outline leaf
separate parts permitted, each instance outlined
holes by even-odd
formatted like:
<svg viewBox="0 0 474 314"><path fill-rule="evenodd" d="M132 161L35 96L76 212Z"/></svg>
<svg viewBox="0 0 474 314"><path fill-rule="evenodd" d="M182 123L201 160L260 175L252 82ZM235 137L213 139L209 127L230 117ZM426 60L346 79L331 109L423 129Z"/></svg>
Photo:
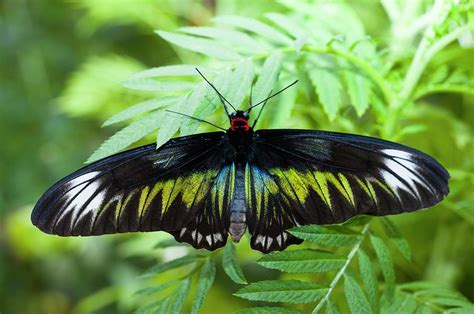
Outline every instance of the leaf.
<svg viewBox="0 0 474 314"><path fill-rule="evenodd" d="M214 59L229 61L241 59L241 56L235 52L228 48L212 40L185 35L162 31L156 31L157 34L167 41L183 48L203 54Z"/></svg>
<svg viewBox="0 0 474 314"><path fill-rule="evenodd" d="M178 64L180 65L175 65L156 67L145 70L131 75L130 79L140 79L160 77L181 76L179 77L188 76L194 76L198 75L196 68L203 70L202 66L183 64Z"/></svg>
<svg viewBox="0 0 474 314"><path fill-rule="evenodd" d="M372 309L370 305L364 292L354 277L348 273L344 273L344 292L348 302L349 308L351 313L373 313Z"/></svg>
<svg viewBox="0 0 474 314"><path fill-rule="evenodd" d="M257 40L245 33L231 29L228 29L220 27L184 27L179 30L189 34L207 37L229 43L236 49L241 49L243 54L251 54L262 53L266 51L271 49L271 46L261 41Z"/></svg>
<svg viewBox="0 0 474 314"><path fill-rule="evenodd" d="M437 84L443 82L447 77L449 73L449 69L447 65L445 64L438 66L434 71L429 74L429 83L427 84Z"/></svg>
<svg viewBox="0 0 474 314"><path fill-rule="evenodd" d="M187 279L184 279L181 285L178 290L177 290L174 298L172 303L171 303L169 311L166 313L180 313L182 308L186 301L187 297L188 296L191 284L191 279L189 278L185 278Z"/></svg>
<svg viewBox="0 0 474 314"><path fill-rule="evenodd" d="M327 299L326 302L326 314L339 314L339 311L336 305L329 299Z"/></svg>
<svg viewBox="0 0 474 314"><path fill-rule="evenodd" d="M325 246L333 247L350 246L355 244L360 241L362 237L360 234L356 233L349 229L341 226L331 226L331 228L321 226L317 225L309 225L289 229L289 233L301 239L306 240Z"/></svg>
<svg viewBox="0 0 474 314"><path fill-rule="evenodd" d="M253 63L251 59L246 59L246 60L236 66L236 67L232 74L226 93L225 92L226 99L238 109L247 109L241 106L247 94L251 87L254 77L254 68Z"/></svg>
<svg viewBox="0 0 474 314"><path fill-rule="evenodd" d="M370 240L378 258L381 269L387 285L386 290L387 295L390 300L394 294L395 284L395 272L393 266L393 262L389 250L384 243L382 239L372 234L370 236Z"/></svg>
<svg viewBox="0 0 474 314"><path fill-rule="evenodd" d="M246 30L262 36L264 39L272 41L276 43L287 45L291 45L292 43L291 39L267 24L261 22L257 20L251 18L238 16L227 15L225 16L214 17L213 21L218 23L232 26Z"/></svg>
<svg viewBox="0 0 474 314"><path fill-rule="evenodd" d="M188 265L197 261L202 257L198 256L192 255L187 255L182 257L181 257L170 261L159 264L153 267L143 274L142 277L147 277L159 274L172 269L178 268L183 266Z"/></svg>
<svg viewBox="0 0 474 314"><path fill-rule="evenodd" d="M153 248L156 249L161 249L171 247L178 247L185 246L183 247L189 246L189 244L182 242L178 242L173 238L169 239L163 240L157 243Z"/></svg>
<svg viewBox="0 0 474 314"><path fill-rule="evenodd" d="M374 269L374 267L370 259L365 252L360 248L357 253L358 257L359 271L367 293L368 299L374 312L377 313L378 311L378 302L379 298L378 291L378 283L376 275Z"/></svg>
<svg viewBox="0 0 474 314"><path fill-rule="evenodd" d="M236 311L235 314L300 314L305 313L299 310L281 307L254 307L250 308L247 308Z"/></svg>
<svg viewBox="0 0 474 314"><path fill-rule="evenodd" d="M182 116L175 113L170 112L166 112L163 117L162 121L163 121L160 127L157 137L157 148L161 147L164 144L170 140L178 131L181 125L183 118ZM172 108L173 111L185 113L186 103L189 95L181 97L181 98ZM187 109L189 110L189 106Z"/></svg>
<svg viewBox="0 0 474 314"><path fill-rule="evenodd" d="M344 77L351 103L359 117L363 115L369 106L369 99L372 85L368 78L364 76L362 72L357 68L345 61L344 62L344 67L349 67L349 70L344 70L343 73Z"/></svg>
<svg viewBox="0 0 474 314"><path fill-rule="evenodd" d="M402 256L408 260L411 260L411 251L408 243L401 233L397 226L388 218L386 217L381 217L382 226L383 226L385 232L389 238L393 241L395 245L402 255Z"/></svg>
<svg viewBox="0 0 474 314"><path fill-rule="evenodd" d="M191 111L187 113L199 118L205 118L212 114L216 110L219 105L222 105L216 92L204 81L191 95L187 101L186 107ZM232 73L230 69L226 69L219 73L214 77L210 79L216 89L225 94L231 81L231 75ZM192 134L196 131L199 125L198 121L189 120L184 126L183 124L180 134L181 136L185 135Z"/></svg>
<svg viewBox="0 0 474 314"><path fill-rule="evenodd" d="M136 296L145 296L157 293L162 291L178 283L180 281L178 280L173 280L164 283L157 286L152 287L148 287L140 290L135 293Z"/></svg>
<svg viewBox="0 0 474 314"><path fill-rule="evenodd" d="M168 297L163 299L162 299L143 306L138 309L135 313L136 314L147 314L151 313L156 314L164 314L168 313L170 298Z"/></svg>
<svg viewBox="0 0 474 314"><path fill-rule="evenodd" d="M200 277L197 286L197 290L195 295L191 313L196 314L198 313L215 279L216 267L214 262L210 257L204 264L201 269Z"/></svg>
<svg viewBox="0 0 474 314"><path fill-rule="evenodd" d="M312 62L308 63L307 67L308 75L317 93L319 100L323 107L323 109L331 121L334 120L342 102L342 85L337 74L338 69L336 68L332 57L326 56L321 56L317 58L311 58Z"/></svg>
<svg viewBox="0 0 474 314"><path fill-rule="evenodd" d="M125 81L121 85L125 87L132 90L146 91L159 92L171 92L184 91L192 89L195 87L195 83L183 81L169 82L171 81L158 81L151 79L142 78L138 79L134 79Z"/></svg>
<svg viewBox="0 0 474 314"><path fill-rule="evenodd" d="M380 313L392 314L393 313L414 313L418 305L414 297L406 293L397 293L394 299L390 302L384 302Z"/></svg>
<svg viewBox="0 0 474 314"><path fill-rule="evenodd" d="M292 37L296 39L304 37L308 37L308 35L305 29L303 29L301 25L294 20L285 15L278 13L268 13L264 15L274 23L291 35L292 35Z"/></svg>
<svg viewBox="0 0 474 314"><path fill-rule="evenodd" d="M345 259L331 253L317 250L306 249L302 250L297 250L276 252L265 255L257 262L264 267L292 273L302 273L325 272L339 269L345 264Z"/></svg>
<svg viewBox="0 0 474 314"><path fill-rule="evenodd" d="M173 104L177 101L177 97L159 97L161 98L156 98L144 101L136 104L118 113L110 118L104 122L103 126L107 126L116 123L132 118L143 113L163 107Z"/></svg>
<svg viewBox="0 0 474 314"><path fill-rule="evenodd" d="M275 85L277 81L281 66L282 58L281 53L277 52L271 54L265 61L259 76L253 88L252 103L253 105L258 103L268 97L270 93Z"/></svg>
<svg viewBox="0 0 474 314"><path fill-rule="evenodd" d="M328 289L325 287L312 283L304 282L293 280L268 280L249 284L235 293L233 294L242 298L255 301L280 302L301 304L302 303L309 303L317 301L325 294Z"/></svg>
<svg viewBox="0 0 474 314"><path fill-rule="evenodd" d="M158 128L163 117L163 112L159 111L155 111L133 122L128 126L120 130L102 144L89 158L85 163L89 163L105 157L118 152L156 130Z"/></svg>
<svg viewBox="0 0 474 314"><path fill-rule="evenodd" d="M238 284L247 284L247 281L236 259L236 253L235 248L233 243L229 241L225 247L224 250L222 262L223 262L223 267L225 272L229 277L232 281Z"/></svg>

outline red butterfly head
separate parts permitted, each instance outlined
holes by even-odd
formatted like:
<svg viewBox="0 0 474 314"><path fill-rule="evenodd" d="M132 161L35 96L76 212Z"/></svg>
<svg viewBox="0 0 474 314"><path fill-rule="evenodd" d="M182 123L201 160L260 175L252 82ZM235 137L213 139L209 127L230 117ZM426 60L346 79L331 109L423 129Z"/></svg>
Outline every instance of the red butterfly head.
<svg viewBox="0 0 474 314"><path fill-rule="evenodd" d="M243 131L245 132L250 130L250 126L248 122L249 118L249 114L244 111L238 110L236 111L231 113L230 116L230 122L231 124L230 129L233 131Z"/></svg>

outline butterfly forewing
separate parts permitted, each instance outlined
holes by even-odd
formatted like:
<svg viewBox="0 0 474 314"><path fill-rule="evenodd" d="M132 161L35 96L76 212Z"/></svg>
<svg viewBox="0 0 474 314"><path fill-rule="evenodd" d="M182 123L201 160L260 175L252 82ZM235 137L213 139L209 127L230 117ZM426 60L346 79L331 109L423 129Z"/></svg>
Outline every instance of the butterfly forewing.
<svg viewBox="0 0 474 314"><path fill-rule="evenodd" d="M292 209L291 217L282 229L288 229L288 222L292 222L294 226L301 224L327 224L340 223L358 214L385 215L412 211L432 206L442 200L448 192L447 182L450 176L442 166L430 157L416 150L397 144L385 141L361 136L319 131L291 130L261 130L256 132L252 149L254 153L253 167L263 173L261 181L271 188L265 189L269 199L276 198L284 211L285 206ZM252 206L257 225L266 225L268 230L275 226L284 226L277 210L266 207L267 215L259 214L258 206ZM257 241L259 232L258 228L253 228L250 232Z"/></svg>
<svg viewBox="0 0 474 314"><path fill-rule="evenodd" d="M190 243L194 246L214 249L225 244L228 226L226 203L230 197L225 193L230 193L230 166L225 164L226 135L222 131L179 138L172 140L156 151L156 145L148 145L109 157L85 167L60 181L48 190L36 205L32 215L32 222L45 232L64 236L83 235L96 235L110 233L163 230L173 233L177 239Z"/></svg>

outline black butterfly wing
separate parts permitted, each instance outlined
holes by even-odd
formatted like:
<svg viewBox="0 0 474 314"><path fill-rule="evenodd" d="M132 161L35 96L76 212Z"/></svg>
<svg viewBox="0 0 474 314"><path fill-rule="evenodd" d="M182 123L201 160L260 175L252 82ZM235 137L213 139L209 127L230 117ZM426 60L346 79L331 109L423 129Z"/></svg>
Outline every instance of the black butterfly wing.
<svg viewBox="0 0 474 314"><path fill-rule="evenodd" d="M271 187L265 190L281 210L274 210L268 207L266 215L259 212L254 203L248 203L251 210L248 219L249 230L252 235L252 245L257 246L263 241L261 237L268 237L266 241L278 246L263 245L264 250L283 249L294 240L288 234L284 243L283 231L293 226L308 224L329 224L340 223L356 215L365 214L378 216L413 211L432 206L441 201L449 193L448 184L449 174L439 163L429 156L417 150L398 144L374 138L331 132L299 130L260 130L256 132L252 146L252 164L248 169L256 169L263 174L261 181ZM273 230L264 234L259 230Z"/></svg>
<svg viewBox="0 0 474 314"><path fill-rule="evenodd" d="M56 183L39 200L32 213L32 222L44 232L65 236L83 236L125 232L162 230L172 233L177 240L187 242L198 248L216 249L226 244L228 225L228 214L227 193L232 189L228 186L233 184L230 179L232 166L225 164L225 153L229 145L225 133L217 132L194 135L173 139L157 150L155 145L144 146L111 156L86 166Z"/></svg>

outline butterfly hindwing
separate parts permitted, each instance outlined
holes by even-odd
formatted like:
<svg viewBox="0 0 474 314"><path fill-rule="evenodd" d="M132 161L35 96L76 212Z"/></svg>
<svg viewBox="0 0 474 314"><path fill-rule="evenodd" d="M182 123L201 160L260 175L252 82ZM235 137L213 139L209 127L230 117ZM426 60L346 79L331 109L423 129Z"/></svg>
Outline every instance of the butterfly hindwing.
<svg viewBox="0 0 474 314"><path fill-rule="evenodd" d="M262 251L281 249L292 243L292 239L283 242L283 231L294 226L306 224L326 224L341 223L358 214L385 215L413 211L432 206L441 201L448 192L447 182L450 174L432 158L416 150L394 143L368 137L320 131L292 130L260 130L256 132L252 146L252 160L248 166L249 188L249 230L252 235L252 245ZM269 239L262 238L265 234Z"/></svg>
<svg viewBox="0 0 474 314"><path fill-rule="evenodd" d="M199 230L211 230L213 236L221 240L201 244L210 250L225 245L228 225L225 218L226 209L224 203L229 196L222 196L226 191L222 192L219 199L212 199L214 190L229 174L228 168L225 164L225 151L228 144L224 132L214 132L173 139L156 151L156 145L145 146L111 156L87 166L58 182L46 192L37 204L32 214L32 222L45 232L65 236L84 235L97 235L111 233L164 230L173 233L199 220ZM190 242L185 230L178 238L185 242ZM193 246L200 247L200 243L191 240ZM216 211L210 210L217 205L221 207Z"/></svg>

